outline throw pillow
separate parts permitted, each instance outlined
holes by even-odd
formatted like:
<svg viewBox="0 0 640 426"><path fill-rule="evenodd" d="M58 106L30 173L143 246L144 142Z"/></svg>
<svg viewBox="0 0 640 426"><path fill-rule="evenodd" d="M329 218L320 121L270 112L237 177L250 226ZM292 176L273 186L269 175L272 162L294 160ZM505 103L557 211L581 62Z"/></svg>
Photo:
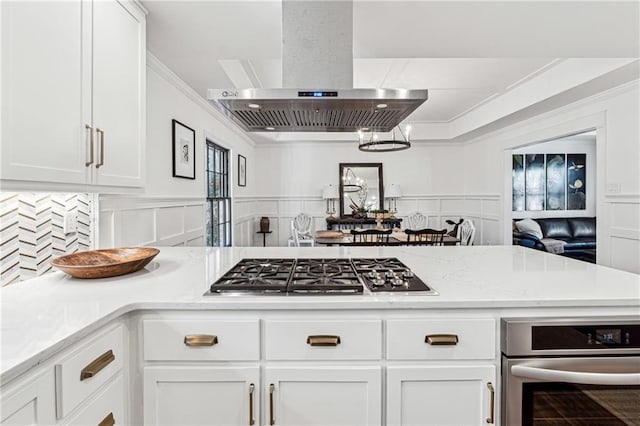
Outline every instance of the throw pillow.
<svg viewBox="0 0 640 426"><path fill-rule="evenodd" d="M520 232L530 234L540 239L543 237L541 228L538 223L531 219L523 219L523 220L516 222L516 226Z"/></svg>

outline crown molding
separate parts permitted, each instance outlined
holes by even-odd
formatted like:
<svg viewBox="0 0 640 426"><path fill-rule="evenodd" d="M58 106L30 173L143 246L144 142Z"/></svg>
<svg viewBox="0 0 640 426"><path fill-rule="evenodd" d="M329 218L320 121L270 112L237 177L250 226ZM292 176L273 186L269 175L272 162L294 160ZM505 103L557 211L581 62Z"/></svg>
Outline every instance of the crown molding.
<svg viewBox="0 0 640 426"><path fill-rule="evenodd" d="M248 137L245 132L225 117L222 113L217 110L202 97L176 74L154 55L149 51L147 51L147 66L152 70L182 93L192 101L198 105L220 124L231 131L245 142L254 148L256 147L255 141Z"/></svg>

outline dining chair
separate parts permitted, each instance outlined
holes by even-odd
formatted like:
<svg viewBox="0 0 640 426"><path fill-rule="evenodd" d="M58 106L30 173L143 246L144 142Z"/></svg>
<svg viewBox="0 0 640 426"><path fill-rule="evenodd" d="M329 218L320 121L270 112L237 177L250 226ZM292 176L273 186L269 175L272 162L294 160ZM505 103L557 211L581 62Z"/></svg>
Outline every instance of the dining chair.
<svg viewBox="0 0 640 426"><path fill-rule="evenodd" d="M303 246L314 246L315 242L311 232L312 217L305 213L299 213L291 222L291 237L288 242L289 247L293 246L298 247Z"/></svg>
<svg viewBox="0 0 640 426"><path fill-rule="evenodd" d="M411 214L411 215L407 217L407 229L415 230L419 230L427 228L428 220L426 216L419 212L415 212Z"/></svg>
<svg viewBox="0 0 640 426"><path fill-rule="evenodd" d="M435 230L427 228L425 229L416 230L410 229L406 229L405 232L407 235L407 242L412 245L433 245L442 246L443 244L444 235L447 233L447 229L439 230Z"/></svg>
<svg viewBox="0 0 640 426"><path fill-rule="evenodd" d="M389 243L389 237L392 232L392 229L385 229L381 230L377 229L367 229L361 230L351 229L350 232L353 237L353 245L384 245Z"/></svg>
<svg viewBox="0 0 640 426"><path fill-rule="evenodd" d="M456 238L460 239L460 245L464 245L468 246L473 245L476 229L471 220L465 219L458 227Z"/></svg>

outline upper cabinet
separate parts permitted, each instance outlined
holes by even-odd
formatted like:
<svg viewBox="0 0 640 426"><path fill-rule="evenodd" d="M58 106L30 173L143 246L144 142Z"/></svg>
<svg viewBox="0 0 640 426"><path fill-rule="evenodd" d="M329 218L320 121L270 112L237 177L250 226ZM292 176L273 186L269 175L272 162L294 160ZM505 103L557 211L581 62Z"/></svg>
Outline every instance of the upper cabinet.
<svg viewBox="0 0 640 426"><path fill-rule="evenodd" d="M144 11L132 2L109 0L92 2L79 0L64 2L2 2L0 11L2 22L2 105L1 177L3 185L20 184L27 188L43 189L43 185L54 183L68 189L88 190L106 188L113 192L130 187L142 187L144 183L146 30Z"/></svg>

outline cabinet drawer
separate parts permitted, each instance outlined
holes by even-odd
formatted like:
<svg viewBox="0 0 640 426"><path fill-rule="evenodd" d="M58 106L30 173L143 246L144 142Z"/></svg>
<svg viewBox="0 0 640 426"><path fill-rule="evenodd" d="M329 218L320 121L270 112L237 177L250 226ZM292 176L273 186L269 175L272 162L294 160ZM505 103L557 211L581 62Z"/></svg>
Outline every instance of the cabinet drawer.
<svg viewBox="0 0 640 426"><path fill-rule="evenodd" d="M130 423L125 417L124 403L125 397L125 393L123 376L119 375L106 389L100 392L97 397L90 401L85 406L80 409L80 413L75 416L68 422L64 424L77 426L92 425L125 425Z"/></svg>
<svg viewBox="0 0 640 426"><path fill-rule="evenodd" d="M280 321L274 320L265 322L265 353L266 359L275 360L348 360L352 359L369 360L376 360L381 358L382 340L382 328L380 320L334 321Z"/></svg>
<svg viewBox="0 0 640 426"><path fill-rule="evenodd" d="M119 325L74 352L55 366L56 378L56 392L57 414L58 418L66 416L81 402L104 384L118 372L122 369L124 357L123 327Z"/></svg>
<svg viewBox="0 0 640 426"><path fill-rule="evenodd" d="M463 319L441 320L423 319L425 320L387 320L387 350L388 358L398 360L483 359L494 359L496 350L495 341L495 319ZM427 336L430 336L431 345L426 342Z"/></svg>
<svg viewBox="0 0 640 426"><path fill-rule="evenodd" d="M255 320L237 320L231 321L209 320L145 320L143 325L144 341L144 360L187 360L191 361L206 360L258 360L260 352L259 338L260 334L259 321Z"/></svg>

